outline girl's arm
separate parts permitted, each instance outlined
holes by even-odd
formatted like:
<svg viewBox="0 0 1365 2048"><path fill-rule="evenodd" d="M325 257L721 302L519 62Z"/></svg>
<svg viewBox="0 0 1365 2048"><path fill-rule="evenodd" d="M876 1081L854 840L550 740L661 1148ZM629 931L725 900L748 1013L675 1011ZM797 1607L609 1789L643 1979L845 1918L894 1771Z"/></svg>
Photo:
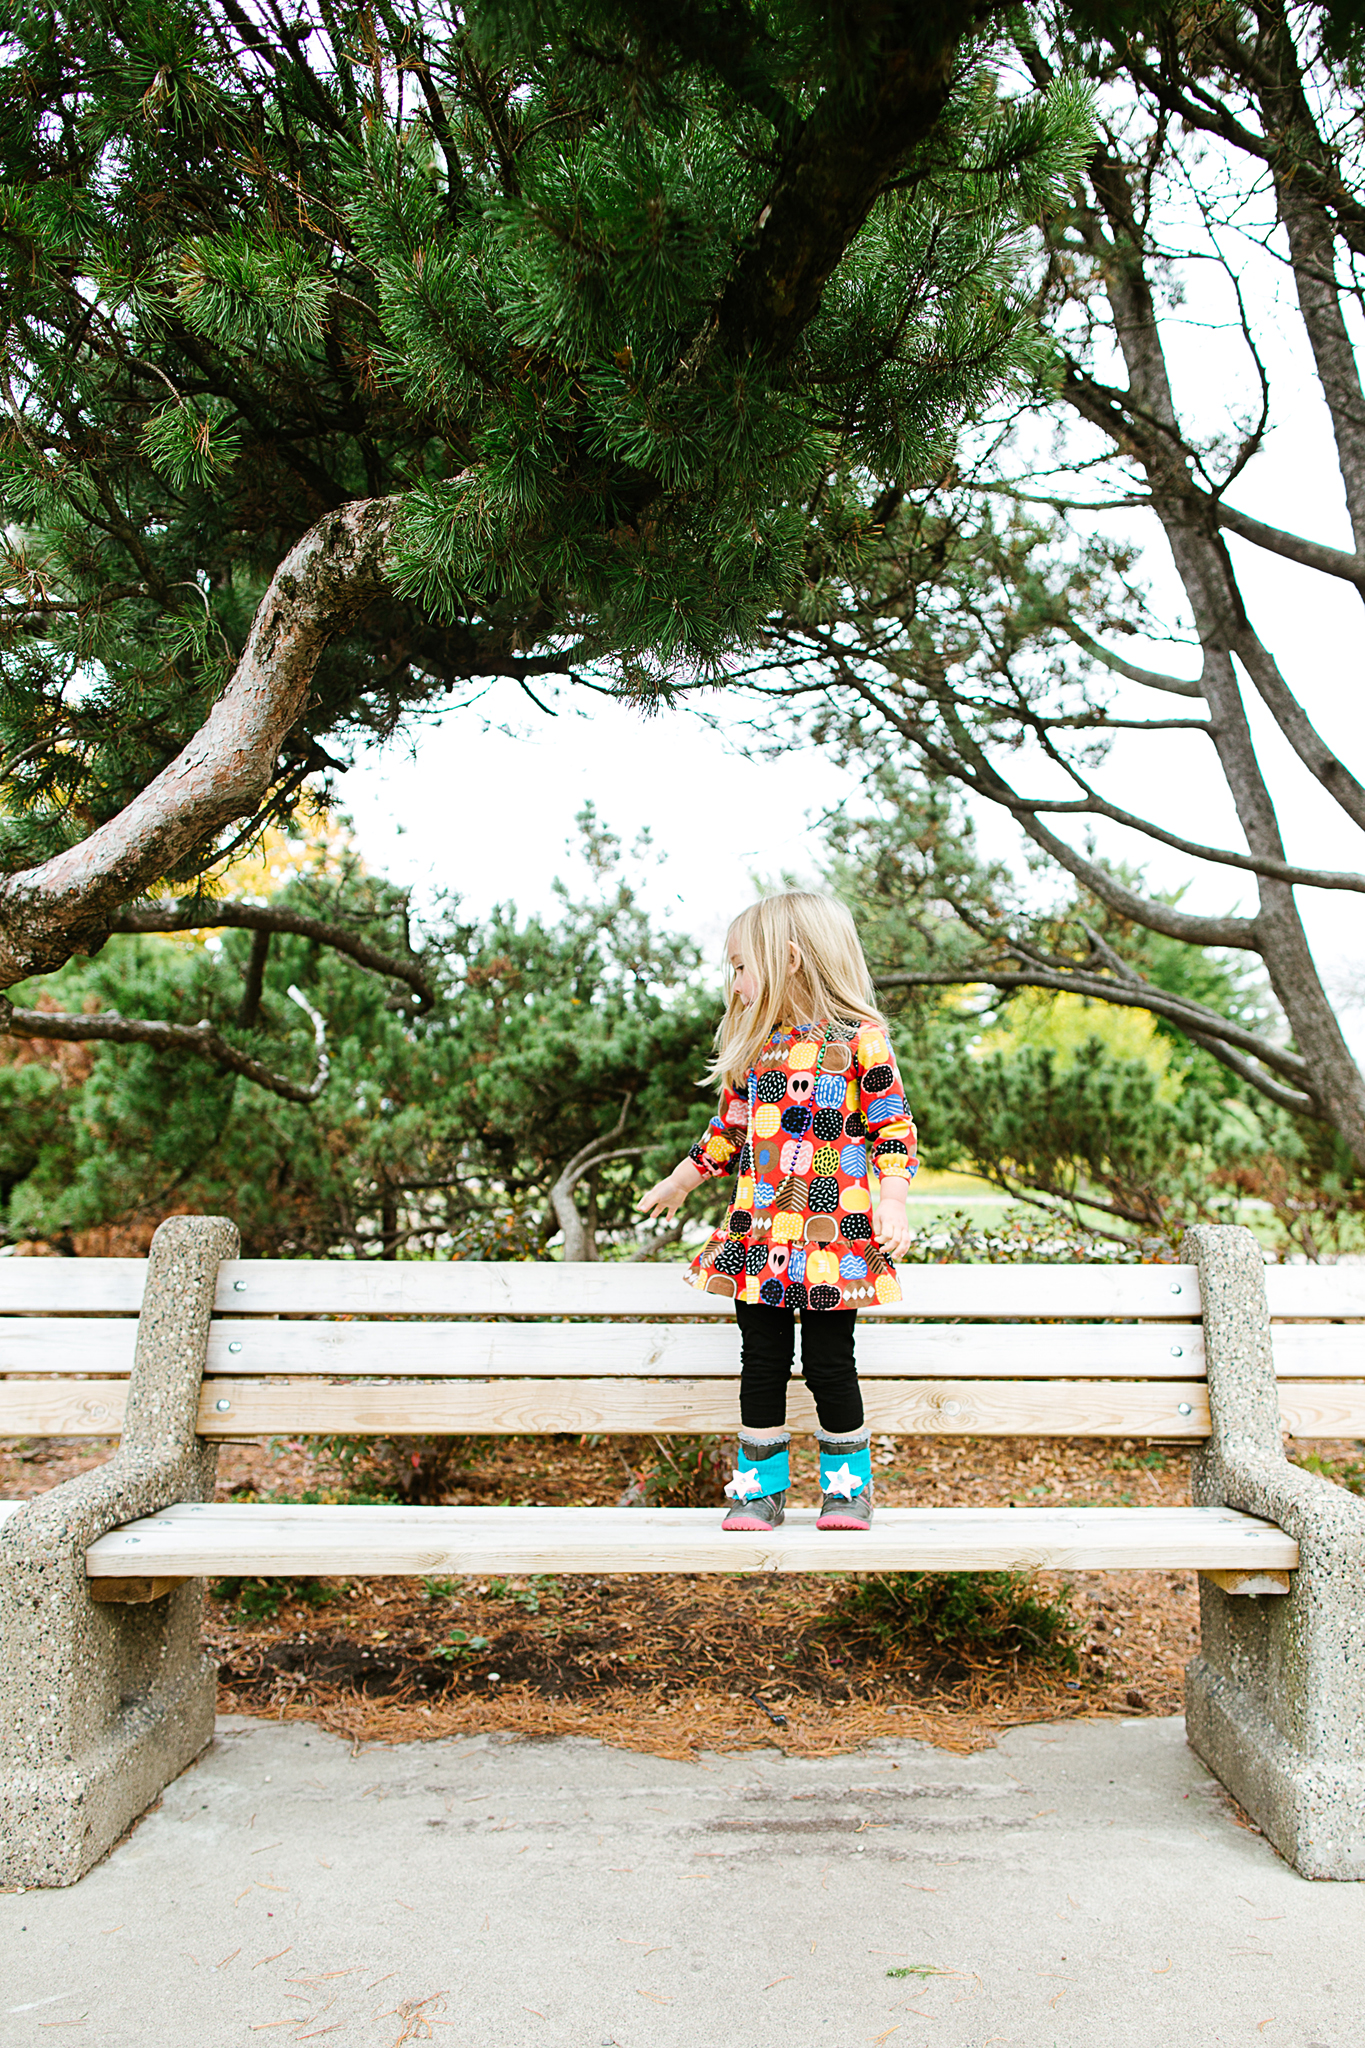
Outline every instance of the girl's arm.
<svg viewBox="0 0 1365 2048"><path fill-rule="evenodd" d="M888 1260L903 1257L910 1247L911 1235L906 1206L909 1180L917 1170L917 1134L906 1105L904 1089L887 1035L878 1026L868 1026L858 1034L857 1051L860 1073L860 1106L868 1127L868 1150L879 1177L879 1195L874 1216L874 1228L879 1245Z"/></svg>
<svg viewBox="0 0 1365 2048"><path fill-rule="evenodd" d="M703 1136L667 1178L657 1183L640 1198L636 1206L647 1215L662 1213L671 1218L689 1194L706 1179L730 1173L746 1140L748 1114L747 1100L726 1085L717 1111Z"/></svg>

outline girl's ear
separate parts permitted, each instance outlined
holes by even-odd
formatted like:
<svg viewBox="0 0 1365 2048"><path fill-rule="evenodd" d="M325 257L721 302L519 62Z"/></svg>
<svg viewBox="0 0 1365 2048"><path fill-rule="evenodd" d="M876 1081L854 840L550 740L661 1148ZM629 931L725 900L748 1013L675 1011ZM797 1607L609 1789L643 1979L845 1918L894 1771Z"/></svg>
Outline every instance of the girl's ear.
<svg viewBox="0 0 1365 2048"><path fill-rule="evenodd" d="M800 972L802 965L802 957L800 948L793 939L790 943L790 970L794 979Z"/></svg>

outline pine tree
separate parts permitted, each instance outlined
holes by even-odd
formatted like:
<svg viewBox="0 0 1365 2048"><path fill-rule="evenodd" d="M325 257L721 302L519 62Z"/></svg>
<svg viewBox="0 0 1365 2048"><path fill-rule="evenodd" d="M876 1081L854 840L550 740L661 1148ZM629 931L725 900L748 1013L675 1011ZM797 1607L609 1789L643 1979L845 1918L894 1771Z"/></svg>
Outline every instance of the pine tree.
<svg viewBox="0 0 1365 2048"><path fill-rule="evenodd" d="M827 5L824 0L486 0L470 11L391 0L302 16L223 0L36 6L7 7L0 90L5 620L0 675L0 985L11 985L148 918L147 891L191 879L325 776L337 754L473 678L609 669L617 687L650 699L681 675L717 675L778 601L857 555L892 492L941 468L963 415L1040 361L1019 275L1025 228L1077 172L1090 130L1086 95L1066 79L1006 102L991 70L992 41L1015 19L1002 5Z"/></svg>

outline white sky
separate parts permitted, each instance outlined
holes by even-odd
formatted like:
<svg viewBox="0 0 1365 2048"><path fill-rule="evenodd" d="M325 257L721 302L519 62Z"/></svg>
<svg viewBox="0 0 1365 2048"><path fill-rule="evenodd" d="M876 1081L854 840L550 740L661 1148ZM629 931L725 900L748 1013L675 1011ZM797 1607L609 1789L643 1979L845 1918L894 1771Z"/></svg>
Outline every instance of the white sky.
<svg viewBox="0 0 1365 2048"><path fill-rule="evenodd" d="M366 755L337 785L368 862L426 898L438 888L457 890L472 915L511 899L522 912L554 910L554 876L579 889L588 879L576 856L574 814L590 798L602 822L628 842L647 825L658 856L645 894L655 912L699 939L718 961L725 925L753 894L751 877L814 873L813 820L852 789L850 781L812 748L760 766L728 754L723 739L686 710L644 716L586 692L557 696L558 717L543 716L512 683L497 684L477 707L425 725L413 741ZM1251 616L1324 739L1360 772L1364 765L1365 604L1355 590L1233 539L1231 544ZM1329 544L1351 546L1324 406L1281 272L1263 255L1253 262L1259 337L1272 377L1276 427L1231 496L1239 508ZM1120 736L1098 781L1109 798L1193 839L1244 848L1212 748L1200 735ZM1289 859L1321 866L1365 870L1365 839L1296 760L1248 686L1247 703L1258 750L1277 799ZM1201 273L1183 321L1165 329L1177 391L1209 425L1221 418L1230 390L1246 390L1238 340L1220 327L1219 280ZM1298 896L1315 951L1357 1050L1365 1053L1365 897L1301 889ZM1099 823L1094 833L1101 851L1145 865L1154 887L1190 885L1185 907L1221 911L1254 907L1250 876L1205 867L1120 829ZM1125 529L1152 541L1143 564L1160 610L1178 617L1180 594L1154 524ZM1200 715L1200 703L1124 685L1121 709L1134 716ZM984 851L1017 860L1024 841L1010 822L987 810L976 815ZM1116 642L1131 660L1192 674L1193 649ZM1108 531L1141 514L1102 515Z"/></svg>

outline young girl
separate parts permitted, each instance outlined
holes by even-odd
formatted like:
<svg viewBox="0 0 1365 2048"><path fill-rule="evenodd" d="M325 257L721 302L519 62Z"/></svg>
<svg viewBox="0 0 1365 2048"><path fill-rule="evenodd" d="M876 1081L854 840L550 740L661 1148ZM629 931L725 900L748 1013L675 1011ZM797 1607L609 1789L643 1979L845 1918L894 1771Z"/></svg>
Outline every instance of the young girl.
<svg viewBox="0 0 1365 2048"><path fill-rule="evenodd" d="M725 1530L765 1531L782 1522L789 1479L786 1391L794 1359L796 1311L801 1315L802 1371L818 1410L822 1502L818 1529L866 1529L872 1514L870 1442L854 1360L854 1325L859 1305L901 1299L891 1260L908 1250L907 1186L917 1166L915 1132L853 920L841 903L820 894L789 892L764 898L737 917L727 936L731 986L709 1078L722 1082L720 1109L686 1159L639 1200L641 1211L671 1217L702 1180L736 1171L733 1206L688 1271L692 1286L734 1299L741 1336L741 1432Z"/></svg>

